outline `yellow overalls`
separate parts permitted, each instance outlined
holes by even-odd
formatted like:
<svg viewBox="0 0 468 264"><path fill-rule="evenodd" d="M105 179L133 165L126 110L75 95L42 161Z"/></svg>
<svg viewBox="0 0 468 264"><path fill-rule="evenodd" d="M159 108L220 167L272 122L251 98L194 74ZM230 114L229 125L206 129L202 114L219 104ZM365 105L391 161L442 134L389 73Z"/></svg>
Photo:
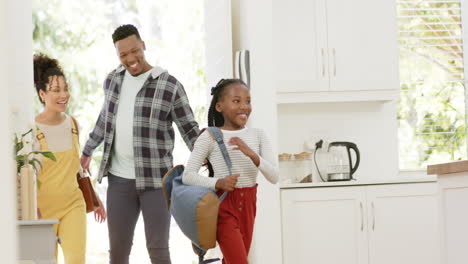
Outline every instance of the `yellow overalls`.
<svg viewBox="0 0 468 264"><path fill-rule="evenodd" d="M54 226L56 236L60 238L65 264L85 264L86 242L86 209L84 199L81 191L78 185L76 176L80 167L79 154L79 141L76 127L71 119L72 125L72 129L71 134L73 138L73 147L67 151L53 153L57 159L55 162L47 158L42 158L42 169L38 175L38 179L41 183L38 193L37 199L39 208L43 219L58 219L59 223ZM37 128L37 138L41 147L41 151L49 151L44 134Z"/></svg>

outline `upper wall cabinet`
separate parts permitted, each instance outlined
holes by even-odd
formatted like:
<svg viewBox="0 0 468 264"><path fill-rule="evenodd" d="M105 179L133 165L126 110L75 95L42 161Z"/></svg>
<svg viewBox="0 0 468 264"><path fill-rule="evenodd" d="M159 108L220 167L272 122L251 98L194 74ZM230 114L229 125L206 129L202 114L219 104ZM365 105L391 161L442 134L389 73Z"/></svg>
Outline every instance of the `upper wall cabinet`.
<svg viewBox="0 0 468 264"><path fill-rule="evenodd" d="M337 0L273 0L273 48L275 79L279 103L345 101L390 100L397 98L399 91L398 68L398 58L396 8L394 0L357 0L353 1Z"/></svg>

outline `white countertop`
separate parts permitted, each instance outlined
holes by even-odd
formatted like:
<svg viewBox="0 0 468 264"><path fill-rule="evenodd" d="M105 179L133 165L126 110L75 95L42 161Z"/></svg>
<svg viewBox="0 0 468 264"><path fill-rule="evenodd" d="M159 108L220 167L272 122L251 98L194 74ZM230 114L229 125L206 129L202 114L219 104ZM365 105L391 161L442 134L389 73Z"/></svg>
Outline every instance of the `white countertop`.
<svg viewBox="0 0 468 264"><path fill-rule="evenodd" d="M25 226L30 225L49 225L58 224L58 220L56 219L40 219L36 220L18 220L17 223L19 225Z"/></svg>
<svg viewBox="0 0 468 264"><path fill-rule="evenodd" d="M430 175L426 176L401 176L393 178L385 179L371 179L359 180L343 181L325 182L303 183L280 183L279 186L281 189L294 188L306 188L329 187L345 186L364 185L371 185L394 184L421 183L426 182L436 182L438 178L434 175Z"/></svg>

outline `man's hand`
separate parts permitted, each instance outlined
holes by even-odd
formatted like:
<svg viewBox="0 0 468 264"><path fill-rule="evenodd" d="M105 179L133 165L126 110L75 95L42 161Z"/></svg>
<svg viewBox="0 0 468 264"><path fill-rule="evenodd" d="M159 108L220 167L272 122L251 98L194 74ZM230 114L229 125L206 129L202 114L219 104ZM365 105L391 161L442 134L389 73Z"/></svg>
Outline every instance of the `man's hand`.
<svg viewBox="0 0 468 264"><path fill-rule="evenodd" d="M105 221L107 216L106 213L106 211L101 200L97 194L96 196L98 200L99 206L98 208L93 211L96 222L101 223Z"/></svg>
<svg viewBox="0 0 468 264"><path fill-rule="evenodd" d="M218 179L216 183L215 188L219 190L229 191L233 191L234 190L238 180L238 178L240 175L241 174L237 174L233 175L227 176L224 178Z"/></svg>
<svg viewBox="0 0 468 264"><path fill-rule="evenodd" d="M91 174L91 173L89 169L90 164L91 160L91 156L87 156L83 154L82 155L80 161L81 166L84 171L84 172L88 172L89 174L90 176Z"/></svg>

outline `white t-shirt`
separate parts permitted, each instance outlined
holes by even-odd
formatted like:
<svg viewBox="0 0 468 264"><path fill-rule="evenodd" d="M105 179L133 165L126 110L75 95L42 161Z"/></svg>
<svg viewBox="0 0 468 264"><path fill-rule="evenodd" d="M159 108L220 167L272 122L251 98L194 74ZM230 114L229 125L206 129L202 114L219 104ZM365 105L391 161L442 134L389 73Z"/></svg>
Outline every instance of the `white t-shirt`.
<svg viewBox="0 0 468 264"><path fill-rule="evenodd" d="M55 125L48 125L36 122L34 123L40 130L44 135L48 150L52 152L62 152L67 151L73 148L73 137L71 129L72 129L72 122L71 116L66 114L65 120L59 124ZM33 142L32 149L35 151L42 151L40 143L35 134L32 141ZM38 154L33 156L41 162L42 162L44 158L42 155ZM41 166L37 166L38 172L41 170ZM79 125L76 119L77 125L78 130L80 130Z"/></svg>
<svg viewBox="0 0 468 264"><path fill-rule="evenodd" d="M137 76L133 76L126 70L119 97L118 107L116 117L116 125L111 163L109 170L110 173L116 176L129 179L135 179L134 151L133 148L133 131L134 109L136 96L151 73L151 70Z"/></svg>
<svg viewBox="0 0 468 264"><path fill-rule="evenodd" d="M71 131L72 127L72 121L70 115L65 115L66 117L62 123L55 125L48 125L35 122L36 125L41 131L44 134L49 151L54 152L61 152L66 151L73 148L73 139ZM41 149L40 143L34 135L33 142L33 150L40 151ZM42 154L37 157L41 158Z"/></svg>
<svg viewBox="0 0 468 264"><path fill-rule="evenodd" d="M250 187L255 186L258 172L260 170L267 180L272 183L276 183L278 179L278 169L276 157L273 152L270 144L265 134L262 130L253 128L245 128L233 131L229 130L221 130L223 135L223 139L228 151L232 164L232 174L240 174L235 188ZM183 174L183 183L185 184L201 186L215 190L215 185L218 178L223 178L229 175L229 172L221 152L217 143L208 131L204 131L199 137L195 144L189 160ZM228 143L231 137L240 137L260 158L260 163L258 167L253 163L253 161L239 150L234 150L235 146L229 146ZM207 158L212 165L214 170L214 177L212 178L199 174L200 167Z"/></svg>

